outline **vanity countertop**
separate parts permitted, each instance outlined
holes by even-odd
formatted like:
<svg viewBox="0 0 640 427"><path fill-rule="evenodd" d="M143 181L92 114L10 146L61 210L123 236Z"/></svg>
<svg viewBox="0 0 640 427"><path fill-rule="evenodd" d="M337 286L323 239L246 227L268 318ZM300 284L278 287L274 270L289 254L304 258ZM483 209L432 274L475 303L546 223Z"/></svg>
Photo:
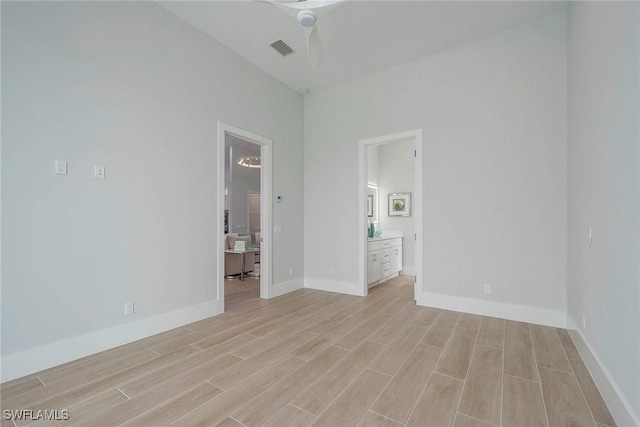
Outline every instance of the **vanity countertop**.
<svg viewBox="0 0 640 427"><path fill-rule="evenodd" d="M399 238L403 238L403 232L401 231L382 231L381 236L377 238L368 238L368 241L375 241L389 239Z"/></svg>

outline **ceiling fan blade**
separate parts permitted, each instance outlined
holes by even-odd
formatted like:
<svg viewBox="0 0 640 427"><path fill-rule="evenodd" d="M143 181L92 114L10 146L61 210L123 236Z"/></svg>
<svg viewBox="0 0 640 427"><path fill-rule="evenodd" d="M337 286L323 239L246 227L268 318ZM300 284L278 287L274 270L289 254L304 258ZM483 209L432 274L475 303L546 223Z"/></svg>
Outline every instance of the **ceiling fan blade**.
<svg viewBox="0 0 640 427"><path fill-rule="evenodd" d="M307 39L307 46L309 58L312 67L318 67L321 63L323 59L323 47L316 25L309 28L305 28L305 32Z"/></svg>
<svg viewBox="0 0 640 427"><path fill-rule="evenodd" d="M275 0L257 0L260 1L264 1L264 2L272 5L277 7L281 10L293 17L296 18L299 11L297 8L290 6L290 4L296 4L294 3L286 3Z"/></svg>
<svg viewBox="0 0 640 427"><path fill-rule="evenodd" d="M323 14L331 9L348 0L308 0L304 1L270 0L258 0L274 5L288 14L295 17L302 26L305 32L306 37L308 54L311 65L314 68L319 66L323 60L323 46L316 26L316 22L319 14Z"/></svg>
<svg viewBox="0 0 640 427"><path fill-rule="evenodd" d="M314 12L323 14L334 7L348 0L318 0L296 1L263 0L257 0L259 1L263 1L271 4L283 10L290 15L295 17L300 10L313 10Z"/></svg>
<svg viewBox="0 0 640 427"><path fill-rule="evenodd" d="M307 9L311 10L324 12L347 0L306 0L308 1L290 2L283 2L279 5L299 11Z"/></svg>

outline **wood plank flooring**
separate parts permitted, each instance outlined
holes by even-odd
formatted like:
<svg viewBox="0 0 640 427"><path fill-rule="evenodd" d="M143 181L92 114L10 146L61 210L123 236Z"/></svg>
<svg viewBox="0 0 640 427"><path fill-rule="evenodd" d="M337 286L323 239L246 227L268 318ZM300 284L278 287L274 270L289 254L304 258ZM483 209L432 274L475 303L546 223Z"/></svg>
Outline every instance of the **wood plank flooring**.
<svg viewBox="0 0 640 427"><path fill-rule="evenodd" d="M226 313L0 385L2 410L69 410L69 420L61 421L2 420L1 426L45 425L76 426L311 426L567 426L616 426L613 419L566 330L417 306L413 302L413 281L402 276L371 289L367 298L303 289L269 301L259 299L259 278L248 277L245 281L225 280Z"/></svg>

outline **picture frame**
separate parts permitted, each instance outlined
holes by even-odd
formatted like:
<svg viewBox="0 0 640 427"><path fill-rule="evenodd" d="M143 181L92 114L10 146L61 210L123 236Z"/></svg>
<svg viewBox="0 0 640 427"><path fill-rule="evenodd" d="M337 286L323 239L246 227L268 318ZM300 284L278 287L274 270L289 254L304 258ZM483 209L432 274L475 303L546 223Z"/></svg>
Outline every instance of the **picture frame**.
<svg viewBox="0 0 640 427"><path fill-rule="evenodd" d="M407 217L411 216L411 193L407 192L408 193L390 193L388 196L388 216L402 216Z"/></svg>
<svg viewBox="0 0 640 427"><path fill-rule="evenodd" d="M374 214L374 196L371 194L370 193L367 197L367 214L369 218L373 218Z"/></svg>

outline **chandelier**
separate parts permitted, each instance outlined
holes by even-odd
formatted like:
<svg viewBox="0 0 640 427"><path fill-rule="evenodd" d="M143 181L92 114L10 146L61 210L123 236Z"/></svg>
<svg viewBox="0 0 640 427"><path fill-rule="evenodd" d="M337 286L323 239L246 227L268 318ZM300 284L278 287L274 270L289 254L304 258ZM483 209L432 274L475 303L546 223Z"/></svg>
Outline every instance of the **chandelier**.
<svg viewBox="0 0 640 427"><path fill-rule="evenodd" d="M258 156L242 156L238 158L237 163L238 165L249 168L261 168L260 157Z"/></svg>
<svg viewBox="0 0 640 427"><path fill-rule="evenodd" d="M247 143L242 152L235 162L242 167L251 168L261 168L261 160L259 155L251 155L253 150L249 150L248 154L247 151L252 143L253 142L247 141L243 141Z"/></svg>

